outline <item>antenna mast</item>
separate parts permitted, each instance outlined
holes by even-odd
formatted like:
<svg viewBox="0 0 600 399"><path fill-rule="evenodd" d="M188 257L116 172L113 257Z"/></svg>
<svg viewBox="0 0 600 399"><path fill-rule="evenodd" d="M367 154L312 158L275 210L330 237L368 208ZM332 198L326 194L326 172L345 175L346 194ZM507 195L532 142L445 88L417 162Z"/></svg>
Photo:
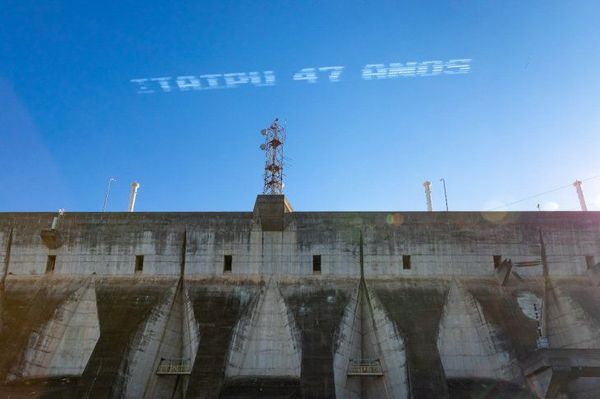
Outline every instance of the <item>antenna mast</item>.
<svg viewBox="0 0 600 399"><path fill-rule="evenodd" d="M285 128L279 122L277 117L268 129L261 129L261 133L265 138L265 143L261 144L260 148L265 152L265 161L264 184L263 194L273 195L282 194L284 185L283 180L284 175L283 172L284 161L283 154L283 147L286 137Z"/></svg>

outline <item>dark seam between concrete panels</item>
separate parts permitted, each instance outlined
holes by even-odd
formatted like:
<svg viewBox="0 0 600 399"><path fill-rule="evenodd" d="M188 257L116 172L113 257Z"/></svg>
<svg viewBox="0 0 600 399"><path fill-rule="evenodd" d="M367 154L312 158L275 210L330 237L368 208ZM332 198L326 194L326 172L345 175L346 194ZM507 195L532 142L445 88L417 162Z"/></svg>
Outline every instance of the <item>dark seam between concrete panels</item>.
<svg viewBox="0 0 600 399"><path fill-rule="evenodd" d="M0 297L4 290L6 278L9 272L11 252L12 248L12 244L14 231L14 227L11 227L9 233L5 251L4 262L4 267L2 271L2 276L0 282Z"/></svg>

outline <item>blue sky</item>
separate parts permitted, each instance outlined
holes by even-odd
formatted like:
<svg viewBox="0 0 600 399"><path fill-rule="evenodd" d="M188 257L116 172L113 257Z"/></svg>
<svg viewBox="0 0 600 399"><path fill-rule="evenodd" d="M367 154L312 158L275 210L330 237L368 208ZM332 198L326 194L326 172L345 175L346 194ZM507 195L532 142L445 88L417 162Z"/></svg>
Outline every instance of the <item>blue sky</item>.
<svg viewBox="0 0 600 399"><path fill-rule="evenodd" d="M450 210L485 210L590 177L583 185L589 207L600 211L600 2L596 1L284 1L119 2L3 1L0 11L0 211L100 211L109 177L116 177L108 209L114 211L126 210L130 182L140 181L137 211L251 211L256 195L262 191L263 156L259 131L276 116L287 120L288 138L285 150L288 160L285 192L296 210L424 210L423 180L433 181L434 209L443 211L443 196L439 178L447 179ZM241 86L235 89L139 94L130 79L272 70L278 79L273 87ZM470 73L367 81L360 78L365 64L459 59L472 59ZM539 202L544 209L575 210L579 207L573 187L566 188L509 206L509 210L534 210ZM320 79L316 84L292 80L293 74L304 67L345 66L340 83Z"/></svg>

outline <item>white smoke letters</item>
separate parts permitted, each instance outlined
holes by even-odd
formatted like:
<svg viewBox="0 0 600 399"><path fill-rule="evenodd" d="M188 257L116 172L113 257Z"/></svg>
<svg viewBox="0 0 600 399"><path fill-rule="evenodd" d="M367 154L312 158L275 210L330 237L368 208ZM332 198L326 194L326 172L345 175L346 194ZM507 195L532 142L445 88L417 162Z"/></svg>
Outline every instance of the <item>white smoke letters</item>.
<svg viewBox="0 0 600 399"><path fill-rule="evenodd" d="M344 66L326 66L328 67L308 68L304 68L297 72L293 76L293 80L298 81L305 81L308 83L317 83L319 72L329 72L327 76L329 82L340 82L340 76L344 70Z"/></svg>
<svg viewBox="0 0 600 399"><path fill-rule="evenodd" d="M203 90L233 88L249 84L256 86L271 86L275 85L275 76L273 71L266 71L262 72L249 72L216 74L190 75L171 77L145 78L131 79L131 83L137 84L138 93L142 94L147 93L181 91Z"/></svg>
<svg viewBox="0 0 600 399"><path fill-rule="evenodd" d="M166 93L180 91L201 91L215 89L231 89L246 86L263 87L276 85L275 71L268 70L260 72L255 71L217 74L187 75L173 77L167 76L151 78L141 78L131 79L130 82L137 86L137 93L142 94L161 92ZM445 61L437 60L417 62L394 63L384 64L380 63L366 64L362 69L360 77L365 81L404 78L467 74L471 71L471 59L464 58ZM292 80L301 83L315 84L321 81L336 83L342 81L342 75L346 75L344 66L303 67L292 75Z"/></svg>
<svg viewBox="0 0 600 399"><path fill-rule="evenodd" d="M417 77L434 76L442 74L466 74L470 72L470 65L471 59L454 59L446 62L440 61L425 61L420 63L412 62L408 62L404 64L400 63L390 63L389 66L382 64L368 64L363 68L362 77L364 80L387 79L391 79L403 77Z"/></svg>

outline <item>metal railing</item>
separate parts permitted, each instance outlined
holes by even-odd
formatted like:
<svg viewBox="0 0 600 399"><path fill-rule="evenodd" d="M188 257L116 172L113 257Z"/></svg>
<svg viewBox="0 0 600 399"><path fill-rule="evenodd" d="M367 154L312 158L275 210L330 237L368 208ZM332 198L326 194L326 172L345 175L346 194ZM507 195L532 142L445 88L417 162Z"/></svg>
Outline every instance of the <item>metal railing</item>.
<svg viewBox="0 0 600 399"><path fill-rule="evenodd" d="M156 375L187 375L191 374L191 363L190 359L186 358L184 359L161 359L161 360L156 371Z"/></svg>
<svg viewBox="0 0 600 399"><path fill-rule="evenodd" d="M351 359L348 367L347 376L383 376L383 372L380 361L377 359L363 359L359 360L355 359Z"/></svg>

